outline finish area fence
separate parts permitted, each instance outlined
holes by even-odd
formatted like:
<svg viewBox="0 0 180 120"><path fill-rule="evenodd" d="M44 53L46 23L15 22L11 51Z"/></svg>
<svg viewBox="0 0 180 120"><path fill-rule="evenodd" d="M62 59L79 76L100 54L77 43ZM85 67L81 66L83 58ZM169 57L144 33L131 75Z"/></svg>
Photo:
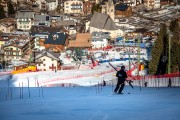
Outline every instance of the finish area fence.
<svg viewBox="0 0 180 120"><path fill-rule="evenodd" d="M127 79L134 81L133 82L132 84L135 86L139 86L152 87L180 87L180 72L176 73L174 73L162 75L154 76L141 76L137 77L137 76L134 77L132 76Z"/></svg>

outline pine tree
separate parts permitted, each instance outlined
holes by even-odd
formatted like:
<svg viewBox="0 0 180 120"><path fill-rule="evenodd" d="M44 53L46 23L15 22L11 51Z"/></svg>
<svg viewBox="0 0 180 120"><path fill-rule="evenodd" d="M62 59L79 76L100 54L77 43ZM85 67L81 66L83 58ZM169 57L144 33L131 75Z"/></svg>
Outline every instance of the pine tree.
<svg viewBox="0 0 180 120"><path fill-rule="evenodd" d="M171 40L171 65L170 69L171 67L171 72L174 73L172 72L176 72L180 71L180 64L179 66L180 62L180 28L178 22L178 20L172 20L170 24L170 28L169 26L172 35Z"/></svg>
<svg viewBox="0 0 180 120"><path fill-rule="evenodd" d="M149 74L156 74L157 73L158 65L160 60L161 54L163 50L163 48L162 44L163 44L161 36L158 36L157 41L156 39L155 44L152 48L152 50L151 54L152 58L149 63Z"/></svg>
<svg viewBox="0 0 180 120"><path fill-rule="evenodd" d="M4 9L2 5L0 5L0 19L2 19L6 17Z"/></svg>
<svg viewBox="0 0 180 120"><path fill-rule="evenodd" d="M166 59L167 49L167 45L166 40L167 42L166 26L164 23L161 27L160 32L159 30L159 34L156 41L155 42L153 48L152 46L152 50L151 54L152 58L149 63L149 74L154 74L152 75L159 74L164 74L164 70L166 70Z"/></svg>
<svg viewBox="0 0 180 120"><path fill-rule="evenodd" d="M102 11L101 10L101 5L99 4L94 4L91 10L91 12L93 15L95 11L98 12Z"/></svg>
<svg viewBox="0 0 180 120"><path fill-rule="evenodd" d="M15 12L13 4L10 2L8 2L8 14L15 14Z"/></svg>

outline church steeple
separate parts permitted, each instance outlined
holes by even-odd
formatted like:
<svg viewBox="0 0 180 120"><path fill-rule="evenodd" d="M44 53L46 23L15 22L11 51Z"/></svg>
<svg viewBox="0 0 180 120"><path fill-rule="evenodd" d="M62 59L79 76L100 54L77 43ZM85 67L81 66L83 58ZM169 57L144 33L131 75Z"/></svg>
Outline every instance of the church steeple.
<svg viewBox="0 0 180 120"><path fill-rule="evenodd" d="M115 9L113 0L108 0L107 5L106 3L107 7L107 13L113 20L114 21L115 14L114 16L115 12Z"/></svg>

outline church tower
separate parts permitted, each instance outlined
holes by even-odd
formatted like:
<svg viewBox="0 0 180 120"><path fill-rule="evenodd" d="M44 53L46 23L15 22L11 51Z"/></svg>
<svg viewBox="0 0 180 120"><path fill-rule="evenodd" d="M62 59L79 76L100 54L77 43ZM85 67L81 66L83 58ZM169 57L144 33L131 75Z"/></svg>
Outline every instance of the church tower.
<svg viewBox="0 0 180 120"><path fill-rule="evenodd" d="M113 1L114 0L108 0L108 2L106 4L107 8L106 6L107 10L107 13L112 19L114 22L115 16L115 7Z"/></svg>

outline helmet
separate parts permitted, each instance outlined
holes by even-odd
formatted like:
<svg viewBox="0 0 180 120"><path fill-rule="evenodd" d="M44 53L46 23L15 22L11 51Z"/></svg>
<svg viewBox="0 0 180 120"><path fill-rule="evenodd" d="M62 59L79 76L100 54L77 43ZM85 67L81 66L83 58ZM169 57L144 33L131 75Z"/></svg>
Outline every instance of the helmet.
<svg viewBox="0 0 180 120"><path fill-rule="evenodd" d="M122 64L121 69L125 69L125 66L123 65Z"/></svg>

